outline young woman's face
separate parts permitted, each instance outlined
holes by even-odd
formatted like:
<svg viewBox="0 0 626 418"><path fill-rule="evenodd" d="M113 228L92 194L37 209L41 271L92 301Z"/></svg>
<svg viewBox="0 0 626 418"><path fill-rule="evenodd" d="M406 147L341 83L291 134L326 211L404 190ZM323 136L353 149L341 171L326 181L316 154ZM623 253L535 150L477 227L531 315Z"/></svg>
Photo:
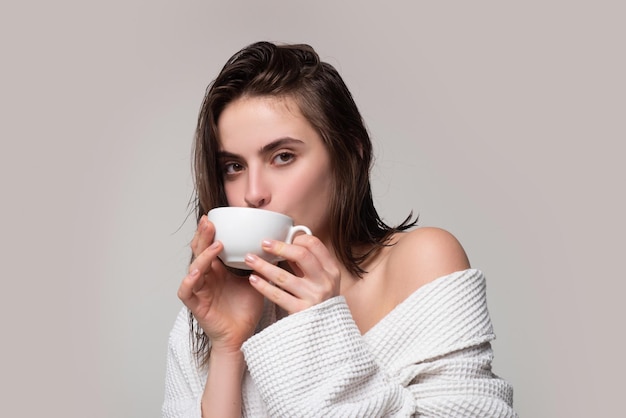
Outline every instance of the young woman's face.
<svg viewBox="0 0 626 418"><path fill-rule="evenodd" d="M249 97L239 99L227 105L218 119L218 133L220 140L220 163L223 175L225 191L229 206L253 207L275 211L291 216L297 224L306 224L322 241L328 238L328 223L330 195L332 188L331 166L328 152L320 136L301 113L296 103L291 98Z"/></svg>

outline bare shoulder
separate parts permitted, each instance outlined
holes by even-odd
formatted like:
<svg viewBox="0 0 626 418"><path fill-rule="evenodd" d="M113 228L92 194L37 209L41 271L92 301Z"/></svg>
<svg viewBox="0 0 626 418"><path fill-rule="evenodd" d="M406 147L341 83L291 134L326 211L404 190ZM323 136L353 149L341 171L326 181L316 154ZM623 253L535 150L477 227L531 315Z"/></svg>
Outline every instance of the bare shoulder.
<svg viewBox="0 0 626 418"><path fill-rule="evenodd" d="M401 301L423 285L448 274L470 268L470 263L463 247L453 234L443 229L431 227L421 227L405 233L397 234L394 238L395 244L390 249L386 265L387 275L386 279L393 288L397 298Z"/></svg>

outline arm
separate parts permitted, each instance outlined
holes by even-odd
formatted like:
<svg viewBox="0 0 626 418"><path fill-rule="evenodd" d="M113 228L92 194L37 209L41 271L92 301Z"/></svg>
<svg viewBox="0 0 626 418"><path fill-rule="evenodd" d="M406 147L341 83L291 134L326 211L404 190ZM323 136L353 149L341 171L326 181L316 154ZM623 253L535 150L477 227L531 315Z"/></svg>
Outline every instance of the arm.
<svg viewBox="0 0 626 418"><path fill-rule="evenodd" d="M250 339L244 344L243 349L251 375L267 407L270 416L324 417L329 416L364 417L382 417L403 408L404 389L398 385L389 385L361 338L343 297L337 297L283 319Z"/></svg>
<svg viewBox="0 0 626 418"><path fill-rule="evenodd" d="M342 297L334 298L312 308L287 317L248 340L243 347L250 372L268 408L270 415L314 417L329 416L362 417L407 417L416 416L433 417L466 416L515 417L515 412L511 409L512 391L508 384L490 373L491 351L489 343L493 336L483 296L484 277L474 269L444 278L423 288L395 310L365 336L361 336ZM459 303L464 301L467 309L459 310Z"/></svg>
<svg viewBox="0 0 626 418"><path fill-rule="evenodd" d="M475 270L466 270L469 266L465 252L453 236L442 230L426 228L401 236L389 256L385 276L385 299L394 301L395 308L364 336L360 334L343 297L333 297L295 313L250 339L243 347L250 372L272 415L325 416L451 416L463 411L464 416L516 416L510 407L512 392L509 385L491 373L491 350L489 343L493 336L486 306L483 275ZM276 303L290 303L295 306L302 301L274 290ZM289 285L298 280L292 276L288 280L272 280ZM374 306L382 301L378 295L367 304ZM297 297L299 289L293 284L289 291ZM274 294L267 291L266 296L272 298ZM265 282L262 287L271 289Z"/></svg>
<svg viewBox="0 0 626 418"><path fill-rule="evenodd" d="M198 366L197 360L193 358L189 340L188 309L183 307L169 336L166 374L165 397L162 409L162 417L167 418L195 418L215 416L220 417L241 417L241 386L245 365L242 352L238 351L232 355L212 350L207 370Z"/></svg>
<svg viewBox="0 0 626 418"><path fill-rule="evenodd" d="M211 355L209 359L208 371L201 397L197 393L197 385L189 386L188 381L197 379L201 361L192 358L189 345L189 332L187 324L186 338L178 337L171 346L170 355L172 361L168 360L168 378L172 375L172 386L166 397L171 405L175 405L176 415L169 416L201 416L207 418L216 416L221 418L240 417L242 401L241 384L245 367L243 357L240 350L243 342L252 335L263 310L263 298L248 282L227 272L217 257L223 247L219 241L213 242L214 226L203 215L191 245L194 258L189 268L187 276L183 279L178 291L178 296L189 310L211 343Z"/></svg>
<svg viewBox="0 0 626 418"><path fill-rule="evenodd" d="M242 409L242 404L241 391L243 376L245 369L245 364L243 355L241 351L231 352L217 352L212 350L209 362L209 372L206 383L201 402L202 406L202 418L219 417L241 417Z"/></svg>

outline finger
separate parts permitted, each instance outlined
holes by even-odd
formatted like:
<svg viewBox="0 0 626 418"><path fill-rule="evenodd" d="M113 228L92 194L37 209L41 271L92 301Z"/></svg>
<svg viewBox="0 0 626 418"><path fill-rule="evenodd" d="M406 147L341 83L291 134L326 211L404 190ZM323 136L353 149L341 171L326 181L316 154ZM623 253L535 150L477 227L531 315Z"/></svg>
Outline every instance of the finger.
<svg viewBox="0 0 626 418"><path fill-rule="evenodd" d="M190 274L194 275L198 275L197 279L195 279L195 283L193 283L192 290L193 294L196 295L201 291L205 284L206 283L207 273L201 274L199 274L199 270L195 269L195 270L190 273Z"/></svg>
<svg viewBox="0 0 626 418"><path fill-rule="evenodd" d="M190 244L192 248L196 246L199 238L200 232L203 229L205 220L205 216L203 215L198 222L194 235Z"/></svg>
<svg viewBox="0 0 626 418"><path fill-rule="evenodd" d="M200 273L198 269L195 269L189 273L182 281L177 294L180 300L186 304L190 301L195 297L194 290L198 283L200 278Z"/></svg>
<svg viewBox="0 0 626 418"><path fill-rule="evenodd" d="M273 275L269 269L265 268L259 262L260 268L255 264L254 270L261 272L268 279L278 284L289 292L310 302L319 302L339 294L340 280L341 274L336 261L325 246L317 237L306 235L300 235L291 245L278 241L263 241L263 247L264 251L275 254L279 254L291 264L295 264L299 268L293 269L305 280L295 280L293 275L288 277L283 274ZM280 280L289 277L294 278L294 280ZM256 269L263 268L262 272Z"/></svg>
<svg viewBox="0 0 626 418"><path fill-rule="evenodd" d="M209 246L200 253L189 266L189 273L196 269L202 274L206 273L210 268L211 264L217 257L223 247L222 243L219 241L215 241Z"/></svg>
<svg viewBox="0 0 626 418"><path fill-rule="evenodd" d="M287 244L281 241L265 240L262 243L263 250L269 253L274 254L283 258L290 262L295 263L299 268L303 275L313 279L319 278L322 273L325 273L323 265L318 257L318 253L323 255L328 254L325 246L317 238L306 235L309 239L299 239L292 244ZM319 246L323 248L315 248ZM330 260L330 256L326 257Z"/></svg>
<svg viewBox="0 0 626 418"><path fill-rule="evenodd" d="M327 293L324 289L323 280L318 283L305 277L299 277L292 274L286 270L272 264L255 255L250 254L246 258L246 262L251 269L259 274L252 274L263 281L254 282L254 277L249 281L254 287L268 299L276 304L290 313L301 311L307 307L312 306L322 301Z"/></svg>
<svg viewBox="0 0 626 418"><path fill-rule="evenodd" d="M306 309L309 305L304 301L277 286L271 284L266 280L256 274L251 274L249 277L250 284L260 293L266 298L280 307L290 314Z"/></svg>
<svg viewBox="0 0 626 418"><path fill-rule="evenodd" d="M213 224L209 221L205 215L204 215L199 222L197 230L191 245L192 251L195 258L206 249L213 241L215 234L215 228Z"/></svg>
<svg viewBox="0 0 626 418"><path fill-rule="evenodd" d="M248 254L245 259L245 262L250 269L258 273L272 282L283 288L287 288L289 290L291 288L290 284L293 280L298 278L286 270L271 263L254 254Z"/></svg>
<svg viewBox="0 0 626 418"><path fill-rule="evenodd" d="M319 238L309 235L303 234L296 237L293 241L294 245L302 246L308 249L313 254L320 264L328 270L335 270L337 265L334 257L328 249Z"/></svg>
<svg viewBox="0 0 626 418"><path fill-rule="evenodd" d="M188 308L194 311L199 302L197 295L203 288L206 284L205 275L212 271L212 263L217 257L222 248L221 242L215 242L200 254L191 264L187 275L182 281L178 291L178 296Z"/></svg>

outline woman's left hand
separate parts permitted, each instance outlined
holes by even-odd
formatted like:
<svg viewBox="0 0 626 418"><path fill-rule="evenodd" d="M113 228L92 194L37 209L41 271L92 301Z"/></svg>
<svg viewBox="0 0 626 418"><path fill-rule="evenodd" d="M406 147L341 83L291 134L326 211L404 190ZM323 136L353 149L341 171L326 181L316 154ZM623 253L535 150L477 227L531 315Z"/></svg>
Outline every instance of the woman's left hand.
<svg viewBox="0 0 626 418"><path fill-rule="evenodd" d="M253 255L249 255L246 259L246 263L255 273L250 276L250 283L264 296L285 310L290 314L301 311L331 298L339 295L341 273L336 261L325 246L317 237L308 235L298 235L291 244L279 241L263 241L263 251L285 258L293 273Z"/></svg>

